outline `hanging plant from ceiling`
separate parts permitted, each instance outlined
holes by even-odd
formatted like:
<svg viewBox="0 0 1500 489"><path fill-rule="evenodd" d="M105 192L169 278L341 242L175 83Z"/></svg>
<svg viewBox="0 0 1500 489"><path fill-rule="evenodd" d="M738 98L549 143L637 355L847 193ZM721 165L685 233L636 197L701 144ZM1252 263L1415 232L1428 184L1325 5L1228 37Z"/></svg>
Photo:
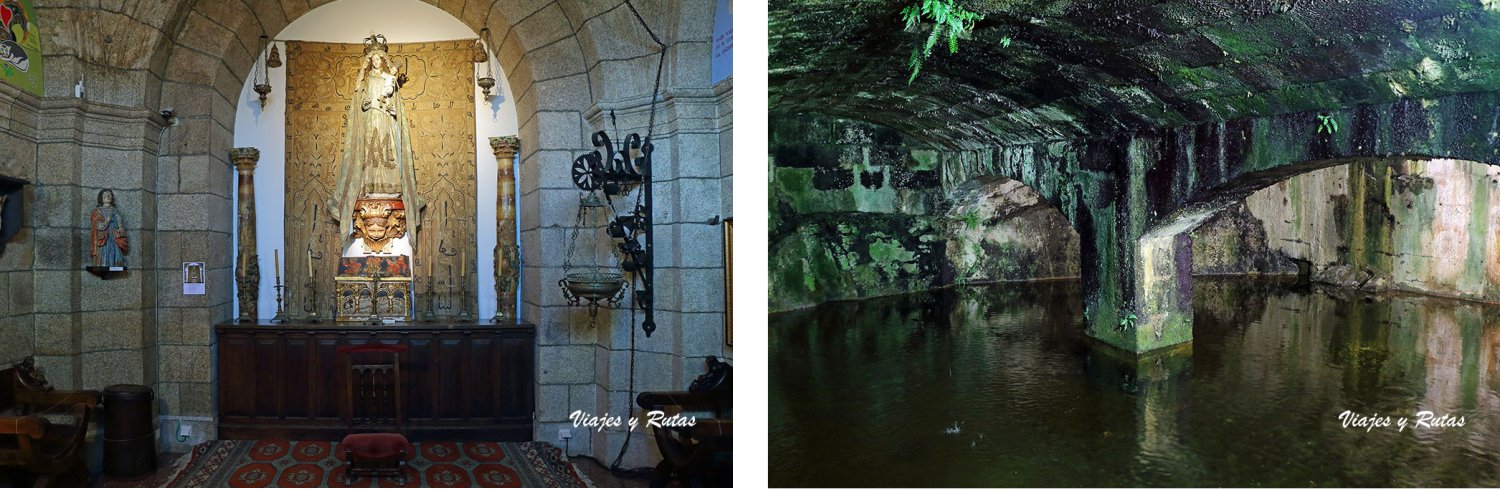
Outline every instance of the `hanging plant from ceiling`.
<svg viewBox="0 0 1500 489"><path fill-rule="evenodd" d="M915 30L920 23L929 22L934 23L923 45L914 47L908 62L911 73L908 80L909 85L916 78L925 59L929 57L933 48L940 38L946 37L949 53L953 54L957 52L958 38L968 36L977 22L983 19L983 14L968 10L962 6L956 4L956 0L919 0L903 9L902 14L907 31Z"/></svg>

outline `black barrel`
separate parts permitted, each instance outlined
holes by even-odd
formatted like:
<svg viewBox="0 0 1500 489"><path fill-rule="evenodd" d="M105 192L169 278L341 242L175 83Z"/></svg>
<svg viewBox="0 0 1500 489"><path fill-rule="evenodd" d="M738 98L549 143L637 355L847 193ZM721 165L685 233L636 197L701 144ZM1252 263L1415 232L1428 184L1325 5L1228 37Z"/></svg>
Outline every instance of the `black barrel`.
<svg viewBox="0 0 1500 489"><path fill-rule="evenodd" d="M156 443L153 425L153 392L149 387L139 385L120 384L106 387L103 393L104 415L104 470L107 475L117 477L131 477L145 474L155 469Z"/></svg>

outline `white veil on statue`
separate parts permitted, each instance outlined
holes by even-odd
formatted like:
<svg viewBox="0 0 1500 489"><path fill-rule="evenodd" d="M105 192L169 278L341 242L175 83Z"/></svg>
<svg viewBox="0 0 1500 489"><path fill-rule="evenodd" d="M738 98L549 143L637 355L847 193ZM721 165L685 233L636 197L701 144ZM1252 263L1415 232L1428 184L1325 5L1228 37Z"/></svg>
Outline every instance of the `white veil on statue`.
<svg viewBox="0 0 1500 489"><path fill-rule="evenodd" d="M392 198L398 193L406 210L407 224L406 229L411 243L416 243L416 235L425 201L418 196L415 177L414 156L408 125L398 90L406 80L406 74L398 71L390 61L384 35L373 35L366 39L362 66L357 72L347 119L347 126L336 184L327 206L339 223L340 238L347 241L353 233L352 217L356 201L367 196Z"/></svg>

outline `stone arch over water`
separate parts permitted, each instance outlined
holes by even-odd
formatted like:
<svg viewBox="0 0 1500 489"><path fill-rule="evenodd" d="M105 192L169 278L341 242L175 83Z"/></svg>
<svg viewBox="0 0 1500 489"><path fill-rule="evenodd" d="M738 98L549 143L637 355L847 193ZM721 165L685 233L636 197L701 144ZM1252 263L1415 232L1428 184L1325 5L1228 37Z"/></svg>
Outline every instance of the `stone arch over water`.
<svg viewBox="0 0 1500 489"><path fill-rule="evenodd" d="M1063 215L1033 190L1015 180L997 176L975 178L956 187L947 195L950 206L945 214L948 225L945 233L947 262L953 274L948 283L958 284L1045 279L1077 278L1079 272L1078 235Z"/></svg>

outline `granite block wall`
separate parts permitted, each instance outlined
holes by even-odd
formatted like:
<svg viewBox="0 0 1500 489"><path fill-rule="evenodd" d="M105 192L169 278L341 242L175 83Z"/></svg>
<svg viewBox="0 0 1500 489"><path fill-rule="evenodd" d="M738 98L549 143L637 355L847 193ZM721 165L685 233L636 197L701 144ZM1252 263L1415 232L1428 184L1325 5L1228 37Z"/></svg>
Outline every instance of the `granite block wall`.
<svg viewBox="0 0 1500 489"><path fill-rule="evenodd" d="M7 366L35 353L34 277L33 265L36 259L35 233L32 228L33 219L31 213L37 194L35 185L27 185L22 192L11 198L20 200L13 205L24 205L26 209L20 232L9 240L0 254L0 365ZM33 182L37 181L36 128L40 102L39 98L8 85L0 85L0 146L7 149L0 157L0 174Z"/></svg>

